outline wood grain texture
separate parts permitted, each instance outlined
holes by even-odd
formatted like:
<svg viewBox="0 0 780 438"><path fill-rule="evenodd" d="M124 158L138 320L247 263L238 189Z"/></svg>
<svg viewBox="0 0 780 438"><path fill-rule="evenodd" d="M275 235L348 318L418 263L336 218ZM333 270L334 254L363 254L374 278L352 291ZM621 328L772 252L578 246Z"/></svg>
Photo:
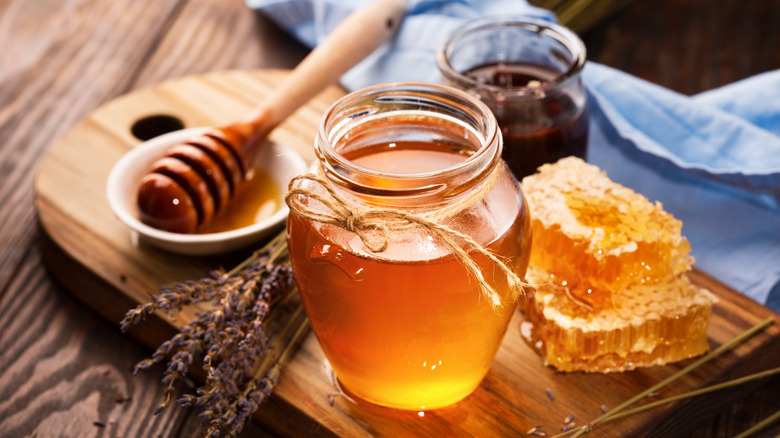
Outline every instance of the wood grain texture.
<svg viewBox="0 0 780 438"><path fill-rule="evenodd" d="M148 415L148 404L157 398L162 385L151 377L132 378L127 365L147 354L143 348L105 326L105 322L54 284L42 264L36 238L38 233L32 199L32 181L39 159L49 145L101 102L125 91L130 80L126 73L139 69L149 42L154 39L174 2L160 1L154 11L137 2L25 1L5 1L0 4L0 91L0 269L0 342L3 365L0 369L0 436L98 436L110 432L113 436L174 435L189 416L188 411L172 411L157 418ZM137 24L130 16L149 22L149 35L127 36Z"/></svg>
<svg viewBox="0 0 780 438"><path fill-rule="evenodd" d="M0 347L9 352L1 358L12 366L0 366L0 395L16 402L0 407L0 436L195 436L199 421L195 415L175 411L143 423L146 427L131 426L125 416L143 420L162 389L153 372L147 376L129 377L130 367L151 352L115 330L115 318L104 319L59 287L48 270L42 269L40 238L33 201L33 177L51 145L98 106L128 92L173 78L212 71L267 67L292 68L307 51L263 17L248 10L242 0L5 0L0 1L0 222ZM703 91L765 71L780 68L777 30L780 26L780 5L777 1L633 0L627 7L583 34L591 59L686 94ZM693 434L702 437L731 437L778 406L776 383L759 388ZM81 394L97 394L106 389L127 387L145 396L133 396L117 409L111 397L100 398L97 410L85 409L84 397L73 397L60 382L72 382L87 369L119 369L123 374L110 373L108 378L78 379ZM15 382L16 377L43 380L53 365L68 353L69 361L33 392ZM117 421L128 424L123 430L93 426L98 411L117 413ZM58 433L36 433L40 424L49 432L54 416L70 426ZM45 404L41 392L57 403ZM779 425L765 435L779 435ZM259 436L255 426L245 436ZM283 417L277 421L292 423L296 419ZM85 282L84 288L104 286Z"/></svg>
<svg viewBox="0 0 780 438"><path fill-rule="evenodd" d="M162 0L151 1L77 0L47 1L5 0L0 3L0 147L0 343L4 366L0 366L0 436L193 436L201 421L189 410L174 409L152 418L148 409L158 403L162 388L157 373L132 378L131 367L150 352L116 329L56 284L41 260L39 232L33 200L33 178L46 150L86 115L101 104L136 87L165 78L210 69L258 65L292 67L306 52L267 21L248 10L242 2ZM190 38L208 23L223 30L221 41L211 32L205 40ZM187 50L172 51L170 41L183 42ZM261 436L262 430L250 424L248 436ZM114 400L123 393L130 398L120 403Z"/></svg>
<svg viewBox="0 0 780 438"><path fill-rule="evenodd" d="M19 286L17 294L5 294L0 302L0 323L5 328L0 334L0 359L4 365L0 377L0 436L14 437L31 436L98 436L107 432L114 436L139 436L145 433L167 436L180 427L190 412L186 410L170 410L157 417L151 416L148 407L158 403L160 386L155 375L133 377L127 366L128 361L142 359L147 351L114 330L106 330L102 319L82 306L59 287L49 284L48 277L41 264L39 251L33 251L25 255L26 261L36 261L35 268L19 272L11 286Z"/></svg>
<svg viewBox="0 0 780 438"><path fill-rule="evenodd" d="M233 69L244 69L270 67L292 68L308 53L307 49L293 40L268 19L246 7L242 0L187 0L182 5L150 52L143 69L139 70L132 87L136 89L147 87L162 81L182 76ZM154 2L144 1L153 6Z"/></svg>
<svg viewBox="0 0 780 438"><path fill-rule="evenodd" d="M125 95L97 109L53 146L42 163L36 182L36 201L42 226L60 248L76 261L72 270L90 272L109 287L82 287L65 273L53 274L76 295L111 320L117 321L132 303L142 303L158 285L200 277L226 261L221 259L175 256L136 241L129 230L114 218L102 193L109 170L124 152L138 143L128 131L139 115L150 112L179 115L186 124L220 124L238 116L281 81L286 73L278 70L224 72L181 78ZM452 435L505 436L519 433L541 423L551 433L569 413L583 420L598 417L601 405L614 406L679 370L691 361L615 374L563 374L542 366L537 354L519 337L519 313L513 322L491 370L480 388L467 399L451 408L426 413L422 419L416 412L401 413L354 402L343 396L328 398L338 392L315 337L310 335L284 371L270 403L262 407L257 416L260 423L280 435L299 436L315 431L341 436L433 436ZM669 396L732 377L768 368L780 362L780 325L775 325L745 344L707 364L660 394ZM732 403L734 399L714 394L703 400L669 406L635 418L628 418L603 429L603 436L663 436L667 433L690 434L700 426L691 417L704 421ZM697 270L692 277L720 297L708 336L713 349L770 315L778 316ZM271 139L298 150L310 163L314 158L311 145L322 113L344 92L332 87L313 99L273 133ZM161 342L185 321L176 318L155 321L168 329L140 327L131 334L151 348ZM555 395L555 401L548 400L545 390L550 388ZM745 396L746 387L731 396Z"/></svg>
<svg viewBox="0 0 780 438"><path fill-rule="evenodd" d="M780 68L780 2L756 0L727 0L715 2L707 0L664 0L658 1L634 0L626 6L582 35L588 51L588 59L611 66L683 94L690 95L709 90L758 74Z"/></svg>

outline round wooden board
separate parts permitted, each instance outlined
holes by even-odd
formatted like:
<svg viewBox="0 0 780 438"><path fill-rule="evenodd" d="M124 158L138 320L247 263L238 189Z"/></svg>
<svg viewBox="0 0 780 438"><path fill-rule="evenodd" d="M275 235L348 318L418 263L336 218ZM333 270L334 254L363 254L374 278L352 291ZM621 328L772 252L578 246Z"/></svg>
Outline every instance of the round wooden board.
<svg viewBox="0 0 780 438"><path fill-rule="evenodd" d="M136 123L152 116L167 115L180 120L185 127L224 125L243 117L273 89L286 75L285 71L264 70L260 71L231 71L183 78L131 93L107 103L89 115L53 146L41 164L35 183L36 201L42 225L51 238L65 251L98 275L139 301L146 299L146 294L136 295L138 291L155 290L156 286L174 278L188 278L203 271L203 267L212 266L215 258L197 258L177 256L155 248L143 242L112 214L105 195L105 185L110 170L123 154L142 142L130 132ZM321 116L331 103L344 94L338 87L332 87L319 95L273 132L270 140L292 147L310 163L314 158L312 144Z"/></svg>
<svg viewBox="0 0 780 438"><path fill-rule="evenodd" d="M128 309L147 300L159 285L200 277L221 266L229 267L247 254L236 253L218 257L190 257L166 253L142 242L112 214L105 197L105 185L110 169L123 154L141 142L130 131L135 122L151 115L171 115L181 120L186 127L222 125L242 117L286 76L283 70L221 72L173 80L117 98L94 111L51 148L41 164L35 182L35 199L41 225L53 244L43 249L52 273L70 292L116 324ZM688 362L618 374L561 374L542 366L540 359L521 339L517 314L493 365L481 387L463 402L441 411L400 414L356 404L342 397L329 398L334 391L326 362L314 335L310 335L284 370L273 395L256 414L259 421L281 435L392 436L455 436L513 436L525 434L532 426L544 425L548 434L558 431L566 415L574 414L580 424L601 414L600 405L614 406L677 371ZM778 325L754 341L705 366L668 390L664 395L678 394L739 371L778 362ZM773 313L698 271L692 273L693 281L712 290L721 299L714 312L710 334L711 346L721 345L745 329ZM627 418L602 430L599 436L618 437L643 435L649 432L691 430L691 418L706 419L716 413L717 401L711 397L703 407L695 403L659 409L638 417ZM312 144L322 113L345 92L333 86L316 97L272 133L271 140L296 149L310 163L314 158ZM178 317L142 323L129 334L154 349L195 312L191 308ZM548 399L547 388L555 393L555 400Z"/></svg>
<svg viewBox="0 0 780 438"><path fill-rule="evenodd" d="M159 286L176 281L203 277L218 267L232 267L254 248L214 257L190 257L165 252L143 241L116 218L110 208L104 192L109 172L122 155L143 141L133 135L133 128L138 122L156 116L169 116L181 121L185 128L223 125L244 117L289 74L284 70L259 70L255 71L228 71L180 78L127 94L104 104L81 121L51 148L41 162L35 181L35 201L40 223L51 245L44 245L44 254L52 274L72 293L110 321L117 324L129 309L146 301ZM270 140L293 148L310 164L314 159L313 142L322 115L332 103L345 94L338 86L331 86L297 111L271 134ZM191 318L197 309L189 306L178 317L170 319L153 318L135 327L129 334L153 349ZM299 417L294 427L301 431L307 424L317 426L312 420ZM277 400L286 416L297 411ZM273 428L286 428L275 424L277 419L269 419Z"/></svg>

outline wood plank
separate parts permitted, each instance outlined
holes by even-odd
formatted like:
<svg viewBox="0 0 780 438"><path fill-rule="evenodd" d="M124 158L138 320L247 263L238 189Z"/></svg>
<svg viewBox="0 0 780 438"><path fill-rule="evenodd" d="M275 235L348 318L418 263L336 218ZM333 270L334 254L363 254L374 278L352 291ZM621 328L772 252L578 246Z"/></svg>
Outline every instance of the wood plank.
<svg viewBox="0 0 780 438"><path fill-rule="evenodd" d="M292 67L307 51L259 16L248 11L242 0L225 1L211 0L89 0L0 0L0 136L0 344L4 348L3 363L14 363L14 367L0 367L0 398L17 400L0 408L0 436L36 435L36 430L50 430L55 418L74 435L144 436L195 436L199 420L188 412L145 420L158 398L161 389L157 372L130 378L129 367L147 353L72 300L40 270L32 184L37 167L51 145L101 103L136 88L188 74L237 68ZM756 73L780 68L777 28L780 24L780 3L727 1L714 8L704 0L634 0L623 12L584 35L592 59L686 93L709 89ZM78 379L82 395L119 386L120 373L135 395L118 410L110 397L101 398L97 411L116 413L116 420L127 427L99 429L92 424L96 410L86 409L84 399L46 391L46 396L30 392L14 397L15 385L5 386L11 372L27 367L34 371L35 389L43 391L53 383ZM731 412L709 426L709 436L730 436L767 413L768 392L778 386L759 388L745 414ZM72 361L56 366L57 374L47 380L47 358L60 357L80 351ZM94 379L77 378L87 369L111 366L118 372ZM57 278L80 279L79 263ZM107 286L80 285L93 296ZM259 436L255 427L246 436ZM7 434L10 420L17 426ZM698 59L694 62L684 62L689 55ZM106 318L113 326L118 318ZM294 416L280 421L295 422ZM113 302L108 292L104 300Z"/></svg>
<svg viewBox="0 0 780 438"><path fill-rule="evenodd" d="M152 8L141 2L130 0L84 2L73 0L44 0L32 2L21 0L7 0L0 3L0 40L4 49L0 52L0 138L2 142L0 149L0 203L3 207L0 211L0 291L4 288L26 249L31 246L35 235L35 213L32 207L32 184L36 166L47 148L101 102L126 92L133 74L144 61L150 46L164 31L165 24L179 0L162 0ZM129 36L137 32L137 22L145 23L144 34Z"/></svg>
<svg viewBox="0 0 780 438"><path fill-rule="evenodd" d="M38 246L39 232L33 200L33 178L46 150L94 108L147 80L157 81L168 75L181 75L194 66L187 59L209 60L198 68L224 68L228 66L270 64L292 66L303 56L274 25L250 12L243 2L160 0L154 1L92 0L88 2L68 0L5 0L0 3L0 103L0 272L0 341L3 363L15 365L0 367L2 399L14 401L0 405L0 436L52 436L66 433L72 436L193 436L186 431L199 428L200 421L191 409L175 409L153 418L149 408L158 403L162 388L158 368L147 376L132 377L129 367L149 353L145 348L106 326L106 322L66 295L42 267ZM198 28L203 21L226 30L220 46L214 45L213 30L207 39L193 39L178 30ZM128 388L130 399L119 404L114 400L115 388ZM165 53L172 38L189 50L177 54ZM230 40L239 38L238 29L244 42L234 45L235 50L225 50ZM263 430L250 424L248 436L262 436ZM7 383L17 378L31 380L27 386ZM52 358L67 358L67 362L55 363ZM161 63L162 58L174 63L172 67ZM93 425L93 421L104 421L105 427ZM27 270L37 267L32 277Z"/></svg>
<svg viewBox="0 0 780 438"><path fill-rule="evenodd" d="M707 0L632 0L629 4L582 35L588 50L588 59L610 66L683 94L690 95L723 86L757 74L780 68L780 34L776 31L780 26L780 4L776 1L756 1L724 0L715 7Z"/></svg>
<svg viewBox="0 0 780 438"><path fill-rule="evenodd" d="M171 409L155 417L148 408L159 403L162 386L159 382L160 365L151 373L134 377L127 366L128 361L139 361L148 354L145 348L114 329L107 329L101 317L85 308L59 286L53 283L41 260L39 250L27 252L23 261L25 268L18 272L9 286L17 293L0 296L0 346L0 360L4 364L0 376L0 436L9 437L36 436L59 436L72 433L98 435L102 432L115 436L140 436L144 434L171 436L192 414L193 410Z"/></svg>
<svg viewBox="0 0 780 438"><path fill-rule="evenodd" d="M37 244L39 233L33 199L33 179L37 168L48 147L100 103L125 92L134 72L143 64L150 48L163 32L172 10L182 0L159 0L150 8L148 2L113 0L76 1L72 0L5 0L0 3L0 125L0 343L0 399L0 436L172 436L188 422L200 423L191 410L172 410L154 418L148 408L158 402L162 386L157 375L133 377L127 367L148 354L145 348L110 328L102 318L89 310L58 286L44 267ZM137 22L146 23L141 33Z"/></svg>
<svg viewBox="0 0 780 438"><path fill-rule="evenodd" d="M292 39L267 18L253 11L241 0L220 1L216 0L187 0L180 9L137 77L133 85L134 89L144 88L166 80L184 76L235 69L280 68L293 68L310 50Z"/></svg>
<svg viewBox="0 0 780 438"><path fill-rule="evenodd" d="M224 258L203 258L176 256L132 240L129 231L113 217L102 192L109 169L122 153L138 143L126 131L142 113L175 111L188 123L222 123L244 114L251 105L285 76L276 70L222 72L182 78L129 94L99 108L59 141L42 162L36 181L36 203L43 228L64 254L73 259L72 267L94 276L96 287L79 287L67 273L52 272L74 294L115 323L133 303L140 303L161 284L203 276L210 269L245 255L237 253ZM328 397L336 391L327 364L314 336L309 336L284 371L273 397L257 414L258 422L283 435L318 432L342 436L378 435L383 436L436 436L469 433L482 436L519 434L541 423L549 433L560 427L563 418L572 413L582 421L600 416L600 405L614 406L679 370L691 361L615 374L563 374L542 366L539 357L520 338L518 313L482 386L464 401L452 407L426 413L422 418L415 412L401 413L354 402L341 395L332 400ZM763 333L661 392L664 397L724 379L780 364L780 327L776 324ZM635 418L628 418L604 428L602 437L643 436L672 426L676 432L689 430L717 413L718 401L745 396L747 388L727 396L712 395L705 410L701 401L669 406ZM777 315L703 273L694 270L692 280L711 289L720 299L715 309L709 337L712 348L722 344L764 318ZM344 92L333 86L296 113L272 135L272 140L286 144L312 159L311 145L321 113ZM178 318L140 327L131 334L153 349L184 321ZM85 172L84 156L95 162ZM555 395L555 401L549 400L545 392L548 387ZM695 422L680 415L696 413ZM168 330L153 329L157 324L168 325ZM65 184L79 189L75 197Z"/></svg>

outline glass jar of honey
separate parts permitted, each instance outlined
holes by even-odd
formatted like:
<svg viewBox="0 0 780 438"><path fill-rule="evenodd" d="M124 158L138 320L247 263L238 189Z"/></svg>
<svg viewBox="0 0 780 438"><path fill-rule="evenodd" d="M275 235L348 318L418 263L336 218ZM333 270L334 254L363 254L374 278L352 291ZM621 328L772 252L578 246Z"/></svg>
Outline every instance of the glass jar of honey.
<svg viewBox="0 0 780 438"><path fill-rule="evenodd" d="M524 277L531 248L531 227L527 206L516 179L501 158L502 140L492 111L477 99L457 89L437 84L398 83L375 86L351 93L334 104L324 116L314 145L318 159L313 174L295 180L288 195L289 214L287 232L290 256L303 304L314 332L339 381L348 393L372 404L407 410L435 409L456 403L476 389L489 369L516 308L518 278Z"/></svg>
<svg viewBox="0 0 780 438"><path fill-rule="evenodd" d="M444 83L467 91L477 96L491 108L497 118L504 140L503 157L519 179L534 173L540 165L554 162L567 156L586 157L588 136L588 116L586 90L580 75L586 61L586 48L581 39L570 29L550 21L525 17L491 17L471 21L459 28L448 37L437 53L437 62Z"/></svg>

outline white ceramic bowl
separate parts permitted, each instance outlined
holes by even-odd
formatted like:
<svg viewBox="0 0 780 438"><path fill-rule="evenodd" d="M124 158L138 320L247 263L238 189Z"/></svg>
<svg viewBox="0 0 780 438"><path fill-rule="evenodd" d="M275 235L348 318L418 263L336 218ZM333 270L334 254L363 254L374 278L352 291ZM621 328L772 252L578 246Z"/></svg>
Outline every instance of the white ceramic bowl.
<svg viewBox="0 0 780 438"><path fill-rule="evenodd" d="M236 230L206 234L182 234L163 231L144 224L137 218L135 204L138 185L154 161L160 158L169 147L204 132L208 128L192 128L165 134L142 143L126 153L113 167L108 177L106 191L110 206L117 217L145 240L154 245L172 252L189 255L210 255L232 251L258 242L272 233L280 230L288 215L288 208L284 202L280 201L281 208L272 215L264 220ZM269 142L268 147L263 147L256 162L278 185L282 194L286 191L289 180L308 169L306 163L298 153L288 147Z"/></svg>

